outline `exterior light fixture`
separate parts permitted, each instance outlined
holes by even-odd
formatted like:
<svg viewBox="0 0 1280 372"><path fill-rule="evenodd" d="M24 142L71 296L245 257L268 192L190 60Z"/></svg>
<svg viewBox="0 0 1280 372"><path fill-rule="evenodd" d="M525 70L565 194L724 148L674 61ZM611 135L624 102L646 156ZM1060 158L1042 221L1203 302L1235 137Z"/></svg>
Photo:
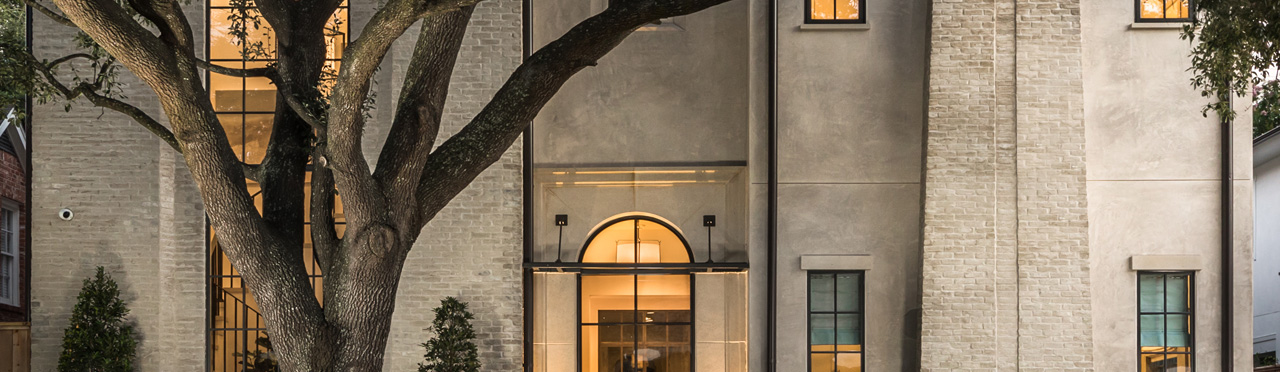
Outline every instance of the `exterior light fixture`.
<svg viewBox="0 0 1280 372"><path fill-rule="evenodd" d="M567 214L556 214L555 217L555 224L559 229L559 235L557 249L556 263L562 263L561 256L563 238L563 228L567 225L567 221L568 217Z"/></svg>
<svg viewBox="0 0 1280 372"><path fill-rule="evenodd" d="M703 224L707 227L708 231L708 244L707 263L714 263L714 260L712 258L712 240L711 229L716 226L716 215L703 215Z"/></svg>

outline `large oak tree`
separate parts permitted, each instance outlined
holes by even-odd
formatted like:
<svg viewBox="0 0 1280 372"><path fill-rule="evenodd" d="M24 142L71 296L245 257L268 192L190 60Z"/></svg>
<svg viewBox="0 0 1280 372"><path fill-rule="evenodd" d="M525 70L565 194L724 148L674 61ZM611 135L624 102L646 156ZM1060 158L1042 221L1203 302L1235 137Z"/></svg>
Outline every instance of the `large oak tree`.
<svg viewBox="0 0 1280 372"><path fill-rule="evenodd" d="M0 74L11 78L32 77L26 87L46 99L87 99L91 104L126 114L182 154L201 194L206 213L224 251L258 301L283 371L380 371L402 267L422 228L476 177L499 158L563 84L578 71L593 65L637 28L662 18L694 13L728 0L616 0L608 9L585 20L526 59L485 106L461 131L441 143L436 143L451 74L476 0L385 0L346 48L337 75L325 73L325 25L343 0L253 0L263 19L275 32L275 45L267 45L279 61L262 69L233 69L209 64L196 53L196 33L183 11L183 0L52 0L56 8L34 0L21 1L65 26L81 29L84 52L65 56L34 56L15 44L0 48ZM268 76L278 90L273 127L262 164L246 165L237 158L212 107L204 80L204 70L235 76ZM421 27L386 140L374 166L366 161L362 145L372 77L394 42L420 20ZM167 126L111 91L119 76L115 66L122 66L155 91L167 120ZM316 299L303 260L305 197L309 162L314 164L310 190L311 240L325 278L323 307ZM89 77L67 79L57 68L70 62L93 66ZM335 195L340 193L348 229L341 238L334 229ZM246 177L261 184L262 208L260 213L246 189Z"/></svg>

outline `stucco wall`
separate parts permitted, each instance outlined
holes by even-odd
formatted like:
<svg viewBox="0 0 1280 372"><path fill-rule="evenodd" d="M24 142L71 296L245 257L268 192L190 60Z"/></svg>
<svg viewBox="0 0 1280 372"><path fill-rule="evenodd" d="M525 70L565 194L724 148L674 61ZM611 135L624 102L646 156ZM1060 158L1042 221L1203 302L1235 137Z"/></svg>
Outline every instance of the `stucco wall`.
<svg viewBox="0 0 1280 372"><path fill-rule="evenodd" d="M1201 257L1204 269L1196 274L1196 361L1199 371L1220 369L1221 305L1220 205L1221 167L1220 126L1215 116L1204 117L1199 110L1209 102L1190 86L1190 45L1179 37L1180 27L1157 29L1133 29L1133 4L1102 0L1081 0L1085 97L1084 108L1087 135L1090 263L1094 284L1094 352L1097 370L1133 370L1138 366L1134 350L1137 344L1136 273L1130 270L1128 260L1134 255L1193 255ZM1247 100L1237 100L1239 114L1234 126L1235 244L1235 371L1251 370L1252 198L1250 128Z"/></svg>
<svg viewBox="0 0 1280 372"><path fill-rule="evenodd" d="M535 163L542 164L692 162L745 160L747 135L747 47L746 1L733 1L675 20L681 30L665 29L636 32L593 67L584 70L569 80L535 120ZM557 38L578 22L604 9L607 0L557 0L533 2L532 46L537 48Z"/></svg>
<svg viewBox="0 0 1280 372"><path fill-rule="evenodd" d="M887 4L868 1L864 12L869 28L803 29L804 1L778 1L777 28L777 127L778 155L777 368L781 371L808 370L807 272L800 268L801 256L819 254L864 254L872 256L876 265L866 273L865 371L914 370L918 365L918 335L920 299L920 190L928 45L928 2L911 0ZM753 256L753 275L765 274L765 256ZM766 147L752 147L759 154L752 161L764 162ZM765 352L765 345L757 341L752 352ZM767 208L752 209L764 220ZM765 189L761 184L756 194L763 202ZM752 317L764 318L764 309L758 309ZM753 249L766 250L764 239ZM757 181L766 181L763 171ZM752 227L765 229L764 223Z"/></svg>

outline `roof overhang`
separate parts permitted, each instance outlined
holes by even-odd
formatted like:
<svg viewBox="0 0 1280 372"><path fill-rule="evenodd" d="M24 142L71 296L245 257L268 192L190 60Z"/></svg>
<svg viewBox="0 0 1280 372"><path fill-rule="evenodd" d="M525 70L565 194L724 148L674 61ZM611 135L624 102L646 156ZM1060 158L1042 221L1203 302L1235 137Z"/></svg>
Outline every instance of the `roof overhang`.
<svg viewBox="0 0 1280 372"><path fill-rule="evenodd" d="M0 124L0 133L8 134L11 141L14 147L16 157L18 158L21 169L25 173L27 169L28 155L28 141L23 130L17 124L16 109L11 108L7 112L6 116Z"/></svg>
<svg viewBox="0 0 1280 372"><path fill-rule="evenodd" d="M1257 138L1253 142L1253 165L1255 168L1272 160L1280 156L1280 127L1267 132Z"/></svg>

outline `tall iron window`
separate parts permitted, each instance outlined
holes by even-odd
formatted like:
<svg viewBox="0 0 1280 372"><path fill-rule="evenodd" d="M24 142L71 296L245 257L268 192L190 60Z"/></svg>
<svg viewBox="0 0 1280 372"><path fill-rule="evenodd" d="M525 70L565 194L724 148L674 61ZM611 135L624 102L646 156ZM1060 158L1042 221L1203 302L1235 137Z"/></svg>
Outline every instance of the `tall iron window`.
<svg viewBox="0 0 1280 372"><path fill-rule="evenodd" d="M579 277L579 364L581 372L691 372L694 365L693 297L694 277L684 270L663 271L613 266L583 272ZM626 216L605 223L591 234L580 255L579 262L609 265L624 264L659 264L690 263L692 256L687 243L677 230L660 219L640 216Z"/></svg>
<svg viewBox="0 0 1280 372"><path fill-rule="evenodd" d="M230 263L219 244L217 232L210 228L208 238L209 323L207 336L208 348L208 371L243 371L270 370L274 364L270 357L272 349L258 305L245 286L241 275ZM233 149L242 162L259 165L264 159L273 124L277 93L275 86L266 78L243 78L212 73L207 73L209 97ZM263 67L276 61L274 33L265 22L248 22L247 37L242 43L232 35L230 18L241 11L226 0L211 0L207 9L207 54L211 63L234 68L252 68ZM345 1L336 11L326 26L326 60L324 70L327 79L336 73L348 35L349 4ZM310 238L310 214L308 210L305 215L303 257L316 297L323 304L323 273L315 260ZM339 237L345 232L345 220L340 199L335 204L334 216ZM262 202L259 184L246 179L247 187L261 213ZM257 11L251 2L244 14L257 18ZM310 196L310 172L304 194Z"/></svg>
<svg viewBox="0 0 1280 372"><path fill-rule="evenodd" d="M1193 372L1195 368L1194 337L1194 275L1190 272L1139 272L1138 277L1138 296L1139 372Z"/></svg>
<svg viewBox="0 0 1280 372"><path fill-rule="evenodd" d="M864 337L864 271L849 271L847 272L810 272L808 279L808 296L809 372L862 372L865 360Z"/></svg>
<svg viewBox="0 0 1280 372"><path fill-rule="evenodd" d="M18 209L6 204L0 210L0 303L15 306L20 306L18 285L19 279L19 216Z"/></svg>
<svg viewBox="0 0 1280 372"><path fill-rule="evenodd" d="M865 0L805 0L805 17L804 22L814 24L865 23Z"/></svg>
<svg viewBox="0 0 1280 372"><path fill-rule="evenodd" d="M1187 22L1191 21L1194 4L1194 0L1135 0L1135 17L1137 22Z"/></svg>

